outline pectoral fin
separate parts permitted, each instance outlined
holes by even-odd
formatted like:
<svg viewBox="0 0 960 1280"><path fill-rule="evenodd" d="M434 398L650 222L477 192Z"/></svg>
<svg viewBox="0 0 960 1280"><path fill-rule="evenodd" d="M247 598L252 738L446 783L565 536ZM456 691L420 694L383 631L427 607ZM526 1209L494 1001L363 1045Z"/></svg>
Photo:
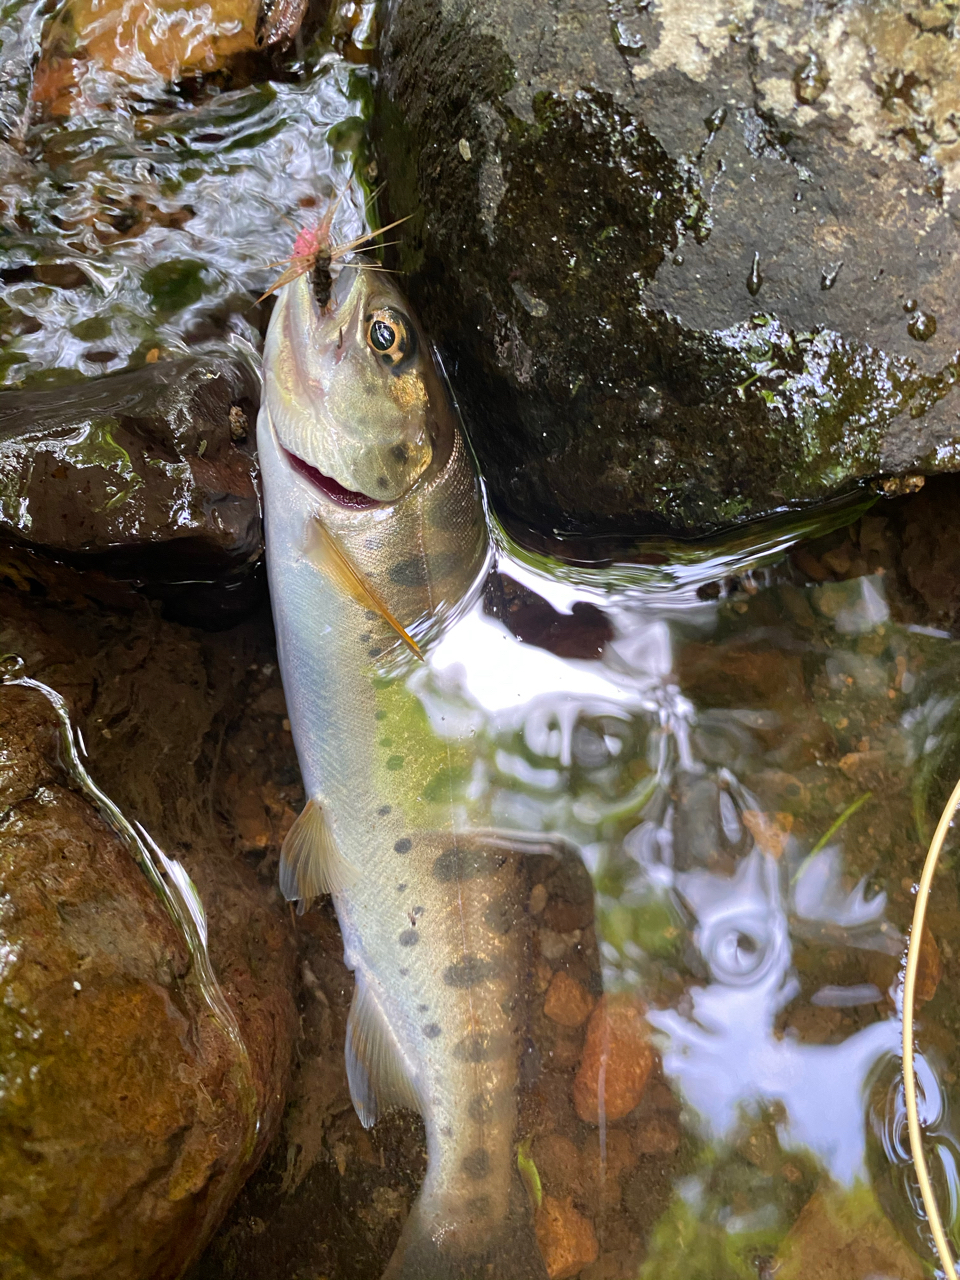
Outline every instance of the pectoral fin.
<svg viewBox="0 0 960 1280"><path fill-rule="evenodd" d="M341 854L321 805L310 798L286 835L281 850L279 877L280 887L287 901L299 900L298 913L302 914L307 904L319 895L343 890L356 878L356 870Z"/></svg>
<svg viewBox="0 0 960 1280"><path fill-rule="evenodd" d="M351 1098L361 1123L369 1129L386 1110L398 1106L419 1110L420 1104L397 1040L379 1002L359 972L347 1023L346 1044L346 1065Z"/></svg>
<svg viewBox="0 0 960 1280"><path fill-rule="evenodd" d="M419 646L393 614L374 588L352 562L333 534L319 520L313 519L305 552L308 559L323 572L343 591L364 608L371 610L383 617L419 660L423 660L423 654Z"/></svg>

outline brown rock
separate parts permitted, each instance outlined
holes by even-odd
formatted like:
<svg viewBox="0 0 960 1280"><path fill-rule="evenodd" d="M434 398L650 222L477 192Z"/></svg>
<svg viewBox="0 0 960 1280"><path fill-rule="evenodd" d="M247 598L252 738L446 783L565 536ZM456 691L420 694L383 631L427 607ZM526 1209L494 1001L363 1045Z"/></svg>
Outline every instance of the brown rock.
<svg viewBox="0 0 960 1280"><path fill-rule="evenodd" d="M925 1270L918 1257L907 1248L877 1202L871 1189L860 1184L854 1191L845 1192L829 1187L817 1191L806 1204L783 1242L775 1270L779 1280L848 1280L852 1277L888 1276L903 1280L921 1280Z"/></svg>
<svg viewBox="0 0 960 1280"><path fill-rule="evenodd" d="M605 996L591 1015L580 1067L574 1082L573 1099L578 1116L587 1123L599 1124L601 1103L606 1121L611 1122L623 1117L639 1103L657 1057L648 1039L640 1004L629 997Z"/></svg>
<svg viewBox="0 0 960 1280"><path fill-rule="evenodd" d="M536 1216L537 1237L550 1280L569 1280L598 1257L599 1247L592 1223L576 1210L570 1197L559 1200L551 1196L545 1196Z"/></svg>
<svg viewBox="0 0 960 1280"><path fill-rule="evenodd" d="M675 1153L679 1146L680 1136L678 1125L674 1119L666 1115L658 1114L643 1120L638 1126L633 1135L633 1145L637 1155L669 1155Z"/></svg>
<svg viewBox="0 0 960 1280"><path fill-rule="evenodd" d="M915 1002L917 1006L926 1003L933 998L943 974L943 965L938 945L929 927L925 927L921 940L915 991Z"/></svg>
<svg viewBox="0 0 960 1280"><path fill-rule="evenodd" d="M548 1018L564 1027L574 1028L579 1026L587 1019L596 1001L582 985L562 970L554 975L546 995L544 1006L544 1013Z"/></svg>
<svg viewBox="0 0 960 1280"><path fill-rule="evenodd" d="M622 1129L608 1128L605 1134L605 1142L602 1149L599 1133L590 1133L585 1141L581 1157L581 1181L586 1195L597 1201L604 1210L613 1210L620 1204L621 1192L620 1183L622 1176L636 1165L637 1155L629 1134Z"/></svg>
<svg viewBox="0 0 960 1280"><path fill-rule="evenodd" d="M194 358L154 363L139 370L108 376L73 387L66 403L62 391L0 391L0 465L19 499L0 510L0 533L51 552L81 558L84 564L157 581L216 575L241 568L260 554L262 534L253 453L231 441L230 408L242 403L254 415L257 396L249 375L240 364Z"/></svg>
<svg viewBox="0 0 960 1280"><path fill-rule="evenodd" d="M561 1197L579 1188L580 1178L580 1152L573 1142L559 1134L538 1135L533 1145L533 1157L545 1191L550 1195Z"/></svg>
<svg viewBox="0 0 960 1280"><path fill-rule="evenodd" d="M15 1280L36 1276L131 1278L176 1276L217 1222L242 1180L255 1147L259 1105L250 1059L210 1004L186 943L127 847L56 764L57 726L47 699L30 689L0 688L0 735L6 758L0 801L5 812L0 841L0 898L4 903L1 946L8 959L0 984L0 1039L13 1048L4 1065L8 1085L0 1118L0 1183L5 1188L0 1217L0 1274Z"/></svg>
<svg viewBox="0 0 960 1280"><path fill-rule="evenodd" d="M298 1016L294 1001L296 956L289 916L278 900L271 870L261 879L242 858L224 781L236 774L236 789L302 802L291 748L263 736L275 722L244 707L278 679L272 648L262 658L249 628L207 637L162 621L143 598L99 575L56 567L24 549L0 549L0 651L21 654L29 673L64 695L87 744L89 772L129 819L140 821L165 851L186 866L204 904L212 969L234 1014L250 1061L246 1094L240 1107L236 1043L223 1037L196 991L188 952L137 866L54 762L54 732L47 702L37 693L22 733L12 710L0 725L0 816L9 805L33 806L17 847L38 862L35 876L0 850L0 879L15 873L33 896L12 920L0 919L0 942L28 909L50 957L24 953L47 1025L69 1031L37 1076L17 1113L18 1135L68 1126L77 1161L47 1140L37 1187L0 1211L0 1274L15 1280L62 1274L55 1259L69 1236L73 1280L105 1276L147 1280L172 1274L198 1249L275 1133L283 1107ZM6 1270L1 1250L9 1239L42 1259L29 1273ZM261 1117L255 1147L237 1155L246 1115ZM0 1159L24 1159L23 1151L0 1134ZM0 687L0 705L28 697L24 690ZM0 1169L0 1186L15 1186L10 1167ZM63 1118L58 1087L73 1106ZM167 1204L164 1178L179 1198ZM104 1171L92 1177L99 1149ZM9 1214L21 1214L16 1236ZM266 772L283 785L267 787Z"/></svg>

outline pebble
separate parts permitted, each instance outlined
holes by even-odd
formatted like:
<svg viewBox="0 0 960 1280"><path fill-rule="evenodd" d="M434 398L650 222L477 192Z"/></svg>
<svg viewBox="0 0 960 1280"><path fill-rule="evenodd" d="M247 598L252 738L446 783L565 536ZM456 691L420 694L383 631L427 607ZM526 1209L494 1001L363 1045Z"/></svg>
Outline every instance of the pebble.
<svg viewBox="0 0 960 1280"><path fill-rule="evenodd" d="M530 893L528 903L528 909L531 915L539 915L544 909L548 900L548 895L546 887L542 882L534 885Z"/></svg>
<svg viewBox="0 0 960 1280"><path fill-rule="evenodd" d="M585 1192L598 1197L605 1211L615 1210L620 1204L621 1195L620 1178L635 1166L637 1157L630 1134L621 1129L607 1129L605 1137L605 1149L601 1158L600 1134L596 1133L589 1134L584 1144L581 1159L581 1178Z"/></svg>
<svg viewBox="0 0 960 1280"><path fill-rule="evenodd" d="M570 1193L578 1187L580 1175L580 1153L575 1144L569 1139L559 1134L544 1134L537 1137L533 1145L533 1157L542 1181L544 1189L548 1194L557 1196Z"/></svg>
<svg viewBox="0 0 960 1280"><path fill-rule="evenodd" d="M579 1027L588 1017L594 1006L595 1000L586 989L566 972L560 970L553 977L545 998L544 1011L546 1017L564 1027L573 1028Z"/></svg>
<svg viewBox="0 0 960 1280"><path fill-rule="evenodd" d="M637 1155L666 1155L673 1154L679 1148L680 1136L676 1122L672 1118L655 1114L640 1124L635 1131L633 1143Z"/></svg>
<svg viewBox="0 0 960 1280"><path fill-rule="evenodd" d="M600 1120L600 1089L603 1078L603 1111L607 1122L612 1122L625 1116L639 1103L655 1062L655 1052L648 1040L640 1004L631 998L605 996L591 1013L580 1067L573 1085L573 1099L577 1115L587 1123L598 1124Z"/></svg>
<svg viewBox="0 0 960 1280"><path fill-rule="evenodd" d="M543 957L548 961L555 962L580 941L581 937L580 929L566 934L559 934L548 928L540 929L540 950Z"/></svg>
<svg viewBox="0 0 960 1280"><path fill-rule="evenodd" d="M571 1196L560 1199L545 1195L536 1216L536 1231L539 1244L550 1280L572 1280L584 1267L598 1259L599 1245L591 1222L575 1209Z"/></svg>

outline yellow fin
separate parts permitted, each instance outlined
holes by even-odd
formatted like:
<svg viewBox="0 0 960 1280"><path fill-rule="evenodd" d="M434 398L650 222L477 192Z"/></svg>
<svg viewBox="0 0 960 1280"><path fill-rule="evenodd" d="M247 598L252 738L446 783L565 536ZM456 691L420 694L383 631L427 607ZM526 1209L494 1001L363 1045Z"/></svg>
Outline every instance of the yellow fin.
<svg viewBox="0 0 960 1280"><path fill-rule="evenodd" d="M358 972L356 985L348 1017L346 1040L346 1065L351 1098L359 1118L365 1128L370 1128L385 1111L400 1106L419 1111L420 1103L398 1042L378 1000L371 990L362 972Z"/></svg>
<svg viewBox="0 0 960 1280"><path fill-rule="evenodd" d="M347 888L356 876L355 868L344 858L337 845L321 805L310 798L285 837L281 851L279 875L280 888L287 900L299 902L298 913L302 914L307 904L321 894L334 892Z"/></svg>
<svg viewBox="0 0 960 1280"><path fill-rule="evenodd" d="M374 588L353 564L334 536L319 520L315 518L312 522L306 553L309 560L329 576L337 586L363 607L375 612L385 619L419 660L423 660L424 656L419 646L393 614Z"/></svg>

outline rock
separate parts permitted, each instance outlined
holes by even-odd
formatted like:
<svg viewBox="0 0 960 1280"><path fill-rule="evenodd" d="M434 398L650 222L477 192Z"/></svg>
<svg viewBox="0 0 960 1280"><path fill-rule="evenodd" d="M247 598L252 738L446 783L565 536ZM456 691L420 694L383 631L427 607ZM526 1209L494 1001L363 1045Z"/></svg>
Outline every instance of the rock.
<svg viewBox="0 0 960 1280"><path fill-rule="evenodd" d="M960 155L955 124L960 55L947 11L913 0L889 9L859 0L838 10L807 0L746 0L733 12L718 0L656 0L637 6L570 0L533 8L502 0L474 5L408 0L393 7L385 36L378 148L393 215L413 214L398 255L412 302L442 348L496 505L508 520L566 534L636 531L702 532L798 504L817 502L865 477L955 470L960 463L956 223L960 210Z"/></svg>
<svg viewBox="0 0 960 1280"><path fill-rule="evenodd" d="M680 1145L680 1134L677 1122L671 1116L655 1115L641 1121L634 1134L633 1144L637 1155L673 1155Z"/></svg>
<svg viewBox="0 0 960 1280"><path fill-rule="evenodd" d="M259 394L253 375L243 364L193 358L147 365L139 370L93 381L73 389L66 402L63 391L0 392L0 532L45 551L129 577L168 582L217 577L247 569L261 555L262 539L255 459L251 448L233 441L230 415L254 422Z"/></svg>
<svg viewBox="0 0 960 1280"><path fill-rule="evenodd" d="M621 1197L620 1179L636 1166L637 1154L629 1133L622 1129L610 1128L605 1132L603 1148L597 1132L588 1134L582 1151L581 1182L586 1198L597 1205L602 1213L614 1212L619 1206Z"/></svg>
<svg viewBox="0 0 960 1280"><path fill-rule="evenodd" d="M0 790L17 809L0 828L2 875L17 912L0 923L3 938L26 937L10 981L32 984L24 1000L10 1007L40 1010L39 1073L17 1106L14 1143L0 1137L1 1184L18 1187L20 1199L0 1209L19 1225L0 1227L0 1251L8 1239L37 1259L34 1270L0 1270L14 1280L65 1273L58 1259L68 1248L72 1275L150 1280L177 1274L208 1237L276 1131L283 1107L298 1020L294 1001L295 955L289 918L274 885L283 804L300 801L292 746L273 714L252 709L278 680L266 616L266 645L247 627L209 636L161 620L145 599L101 576L52 565L22 548L0 549L0 653L19 653L29 674L63 694L88 749L87 769L106 793L188 870L205 907L211 964L246 1047L248 1084L242 1091L237 1043L219 1029L198 997L186 948L130 854L55 764L49 705L37 694L0 686L0 707L14 707L0 727ZM270 806L272 840L251 863L244 860L228 790L222 788L217 769L237 778L237 791L259 790ZM42 1170L35 1170L32 1131L69 1133L66 1148L44 1137ZM250 1119L258 1119L259 1131L242 1146ZM270 861L261 880L255 865Z"/></svg>
<svg viewBox="0 0 960 1280"><path fill-rule="evenodd" d="M138 0L133 4L98 4L91 0L73 0L57 13L57 21L48 27L41 70L48 72L42 83L58 79L52 74L58 60L70 51L74 84L92 72L113 73L123 82L157 87L156 82L175 82L190 73L209 73L222 67L229 58L257 48L258 0L218 0L198 12L189 24L178 18L176 4L159 0Z"/></svg>
<svg viewBox="0 0 960 1280"><path fill-rule="evenodd" d="M574 1106L580 1119L595 1125L600 1123L601 1087L605 1122L613 1122L625 1116L639 1103L656 1060L655 1052L650 1043L640 1007L636 1001L626 996L604 996L591 1015L580 1065L573 1087Z"/></svg>
<svg viewBox="0 0 960 1280"><path fill-rule="evenodd" d="M550 1280L569 1280L598 1257L599 1247L592 1223L576 1210L570 1197L559 1200L547 1194L536 1214L537 1237Z"/></svg>
<svg viewBox="0 0 960 1280"><path fill-rule="evenodd" d="M560 1197L579 1189L580 1179L580 1153L576 1145L569 1139L559 1134L551 1133L538 1136L534 1141L532 1154L545 1191L549 1195Z"/></svg>
<svg viewBox="0 0 960 1280"><path fill-rule="evenodd" d="M560 971L555 974L547 991L544 1006L544 1012L547 1017L562 1026L572 1028L579 1027L589 1015L595 1003L594 999L579 982L572 978L564 971Z"/></svg>
<svg viewBox="0 0 960 1280"><path fill-rule="evenodd" d="M901 1280L919 1280L926 1272L918 1257L906 1247L868 1186L861 1184L852 1191L844 1192L829 1186L817 1190L804 1207L783 1243L774 1270L779 1280L802 1280L813 1275L819 1280L848 1280L852 1277L894 1276Z"/></svg>
<svg viewBox="0 0 960 1280"><path fill-rule="evenodd" d="M213 1227L241 1181L256 1141L257 1102L248 1058L205 1001L187 946L127 848L57 766L57 722L45 698L32 690L1 688L0 737L3 751L0 899L3 903L0 1043L4 1044L0 1117L0 1272L12 1280L38 1276L175 1277Z"/></svg>
<svg viewBox="0 0 960 1280"><path fill-rule="evenodd" d="M0 174L4 178L0 215L0 385L59 385L68 401L75 382L201 352L230 364L236 355L257 350L272 303L256 301L280 274L275 265L291 253L298 226L315 224L331 193L343 192L355 171L360 181L345 191L333 228L336 239L347 240L365 230L363 189L369 161L353 158L363 142L368 49L372 15L314 0L216 0L188 11L175 0L68 0L52 14L25 0L12 0L0 25ZM302 18L297 47L284 51Z"/></svg>

